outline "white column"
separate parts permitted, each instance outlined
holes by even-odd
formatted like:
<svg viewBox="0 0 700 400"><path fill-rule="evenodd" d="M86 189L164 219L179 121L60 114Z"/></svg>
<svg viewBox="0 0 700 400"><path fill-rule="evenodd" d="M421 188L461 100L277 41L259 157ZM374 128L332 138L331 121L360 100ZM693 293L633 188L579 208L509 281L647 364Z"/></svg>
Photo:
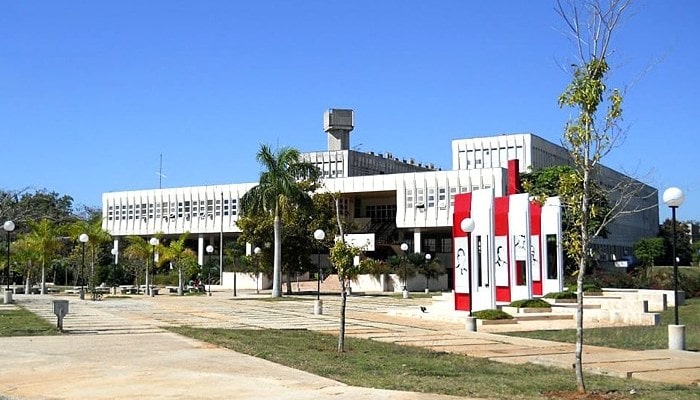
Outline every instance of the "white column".
<svg viewBox="0 0 700 400"><path fill-rule="evenodd" d="M414 253L421 253L421 232L419 231L415 231L414 234Z"/></svg>
<svg viewBox="0 0 700 400"><path fill-rule="evenodd" d="M117 250L116 251L114 255L114 260L113 260L115 265L118 264L119 256L119 240L115 238L113 242L113 249Z"/></svg>
<svg viewBox="0 0 700 400"><path fill-rule="evenodd" d="M198 242L197 257L199 266L203 265L204 261L204 253L205 249L204 240L204 236L203 234L199 234L198 238Z"/></svg>

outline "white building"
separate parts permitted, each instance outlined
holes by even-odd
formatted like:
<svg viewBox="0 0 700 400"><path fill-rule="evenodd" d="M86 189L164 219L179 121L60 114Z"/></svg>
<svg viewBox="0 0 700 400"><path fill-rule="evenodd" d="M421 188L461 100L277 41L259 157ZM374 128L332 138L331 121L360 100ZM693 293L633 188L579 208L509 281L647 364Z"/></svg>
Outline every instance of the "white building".
<svg viewBox="0 0 700 400"><path fill-rule="evenodd" d="M396 251L400 243L407 242L415 252L431 252L447 266L452 264L452 242L451 231L455 194L491 188L495 196L505 196L507 185L507 159L519 158L521 171L566 163L567 155L564 149L532 134L523 134L454 140L452 144L453 169L449 171L436 170L434 166L419 164L412 160L399 160L388 154L365 153L349 149L349 134L353 127L352 110L329 110L324 116L324 127L328 135L328 151L303 153L303 158L317 165L323 173L323 190L342 193L344 205L359 228L357 233L374 234L375 256L381 258ZM129 235L149 236L161 232L167 236L174 237L186 231L196 236L199 261L203 262L206 245L211 244L220 249L219 240L232 241L240 231L236 224L241 197L257 183L251 183L112 192L103 194L103 228L115 237L115 248L119 248L120 238ZM652 197L639 199L650 209L619 221L610 227L611 235L607 240L598 240L602 253L610 254L631 252L632 243L643 237L655 236L658 228L658 196L654 188L646 186ZM611 170L606 170L606 182L613 183L627 177Z"/></svg>

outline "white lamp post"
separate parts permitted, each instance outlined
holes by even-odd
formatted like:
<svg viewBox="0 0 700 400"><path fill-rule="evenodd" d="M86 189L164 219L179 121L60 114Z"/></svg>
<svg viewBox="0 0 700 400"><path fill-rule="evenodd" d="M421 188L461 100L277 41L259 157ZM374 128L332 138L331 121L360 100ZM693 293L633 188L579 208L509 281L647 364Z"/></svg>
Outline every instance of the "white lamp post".
<svg viewBox="0 0 700 400"><path fill-rule="evenodd" d="M155 256L155 248L159 243L159 239L153 236L149 241L149 243L152 247L152 252L153 274L153 280L155 280L155 265L156 261ZM155 293L152 288L153 284L149 282L149 271L147 263L146 280L146 294L154 297Z"/></svg>
<svg viewBox="0 0 700 400"><path fill-rule="evenodd" d="M210 277L211 273L211 269L209 264L211 255L213 253L214 249L215 248L211 245L207 245L209 246L206 246L206 251L209 255L209 260L205 263L207 270L208 293L209 296L211 296L211 281ZM235 286L234 289L234 296L236 295L235 290Z"/></svg>
<svg viewBox="0 0 700 400"><path fill-rule="evenodd" d="M10 289L10 236L11 232L15 230L15 225L13 221L9 220L3 224L3 228L7 234L7 261L5 279L6 277L6 288L4 294L4 303L8 304L12 303L12 293Z"/></svg>
<svg viewBox="0 0 700 400"><path fill-rule="evenodd" d="M85 244L89 241L89 237L88 235L83 233L84 234L80 234L79 239L80 244L81 242L82 250L82 260L80 277L81 285L80 293L79 298L84 301L84 278L85 256Z"/></svg>
<svg viewBox="0 0 700 400"><path fill-rule="evenodd" d="M318 229L314 231L314 237L319 243L319 247L317 255L317 265L318 269L317 282L317 298L314 303L314 314L318 315L322 314L322 302L320 299L320 290L321 274L320 251L320 247L322 243L325 238L325 233L322 229Z"/></svg>
<svg viewBox="0 0 700 400"><path fill-rule="evenodd" d="M255 247L253 251L255 258L255 274L256 290L256 294L259 294L259 255L261 252L261 248L259 247Z"/></svg>
<svg viewBox="0 0 700 400"><path fill-rule="evenodd" d="M426 284L425 293L429 293L429 281L428 272L427 270L430 264L432 258L431 254L427 253L425 254L426 270Z"/></svg>
<svg viewBox="0 0 700 400"><path fill-rule="evenodd" d="M114 261L114 268L112 274L112 283L115 296L117 293L117 285L116 278L118 262L118 249L116 248L112 248L109 252L113 255Z"/></svg>
<svg viewBox="0 0 700 400"><path fill-rule="evenodd" d="M678 187L672 187L665 190L663 194L663 202L672 209L672 253L673 263L674 285L674 325L668 325L669 339L669 349L681 350L685 350L685 326L679 324L678 308L679 304L678 287L678 261L676 257L677 238L676 229L676 208L682 205L685 199L684 193Z"/></svg>
<svg viewBox="0 0 700 400"><path fill-rule="evenodd" d="M408 244L404 242L405 243L401 243L400 248L403 252L404 253L402 258L403 266L403 284L402 296L404 299L409 297L409 293L407 287L407 269L406 265L407 259L406 252L408 249Z"/></svg>

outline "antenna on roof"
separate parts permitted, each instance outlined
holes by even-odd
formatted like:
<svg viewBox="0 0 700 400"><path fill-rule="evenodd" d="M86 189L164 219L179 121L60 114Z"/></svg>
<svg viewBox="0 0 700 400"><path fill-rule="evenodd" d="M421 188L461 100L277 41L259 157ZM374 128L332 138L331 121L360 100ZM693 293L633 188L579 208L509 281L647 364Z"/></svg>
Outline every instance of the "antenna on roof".
<svg viewBox="0 0 700 400"><path fill-rule="evenodd" d="M163 157L161 152L160 156L159 165L159 169L157 173L157 174L159 177L159 189L162 189L162 180L163 178L167 178L167 176L162 173L162 163Z"/></svg>

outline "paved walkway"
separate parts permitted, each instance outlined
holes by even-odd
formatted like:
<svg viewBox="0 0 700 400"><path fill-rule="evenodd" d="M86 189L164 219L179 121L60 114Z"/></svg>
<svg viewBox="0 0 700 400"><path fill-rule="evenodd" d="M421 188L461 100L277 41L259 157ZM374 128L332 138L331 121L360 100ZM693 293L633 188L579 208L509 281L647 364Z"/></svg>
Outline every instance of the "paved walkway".
<svg viewBox="0 0 700 400"><path fill-rule="evenodd" d="M70 334L47 337L0 338L0 358L7 367L11 359L12 374L0 373L0 394L25 399L69 399L85 396L100 399L135 397L170 399L186 397L220 399L270 398L287 399L448 399L454 397L350 387L340 383L172 334L162 329L168 326L187 325L199 327L308 329L317 331L338 332L339 297L324 297L324 315L313 315L312 301L266 301L268 295L245 294L234 300L229 290L208 296L192 296L182 297L166 295L94 302L65 296L14 296L17 302L54 323L56 319L51 310L51 299L70 299L70 312L64 321L64 330ZM480 327L480 332L466 332L463 324L444 320L420 312L419 307L426 299L404 299L352 296L348 300L347 335L463 354L511 363L533 363L570 368L573 361L573 345L497 335L484 330L504 328ZM667 350L629 351L585 346L584 366L589 371L617 376L681 384L697 384L700 379L700 354Z"/></svg>

